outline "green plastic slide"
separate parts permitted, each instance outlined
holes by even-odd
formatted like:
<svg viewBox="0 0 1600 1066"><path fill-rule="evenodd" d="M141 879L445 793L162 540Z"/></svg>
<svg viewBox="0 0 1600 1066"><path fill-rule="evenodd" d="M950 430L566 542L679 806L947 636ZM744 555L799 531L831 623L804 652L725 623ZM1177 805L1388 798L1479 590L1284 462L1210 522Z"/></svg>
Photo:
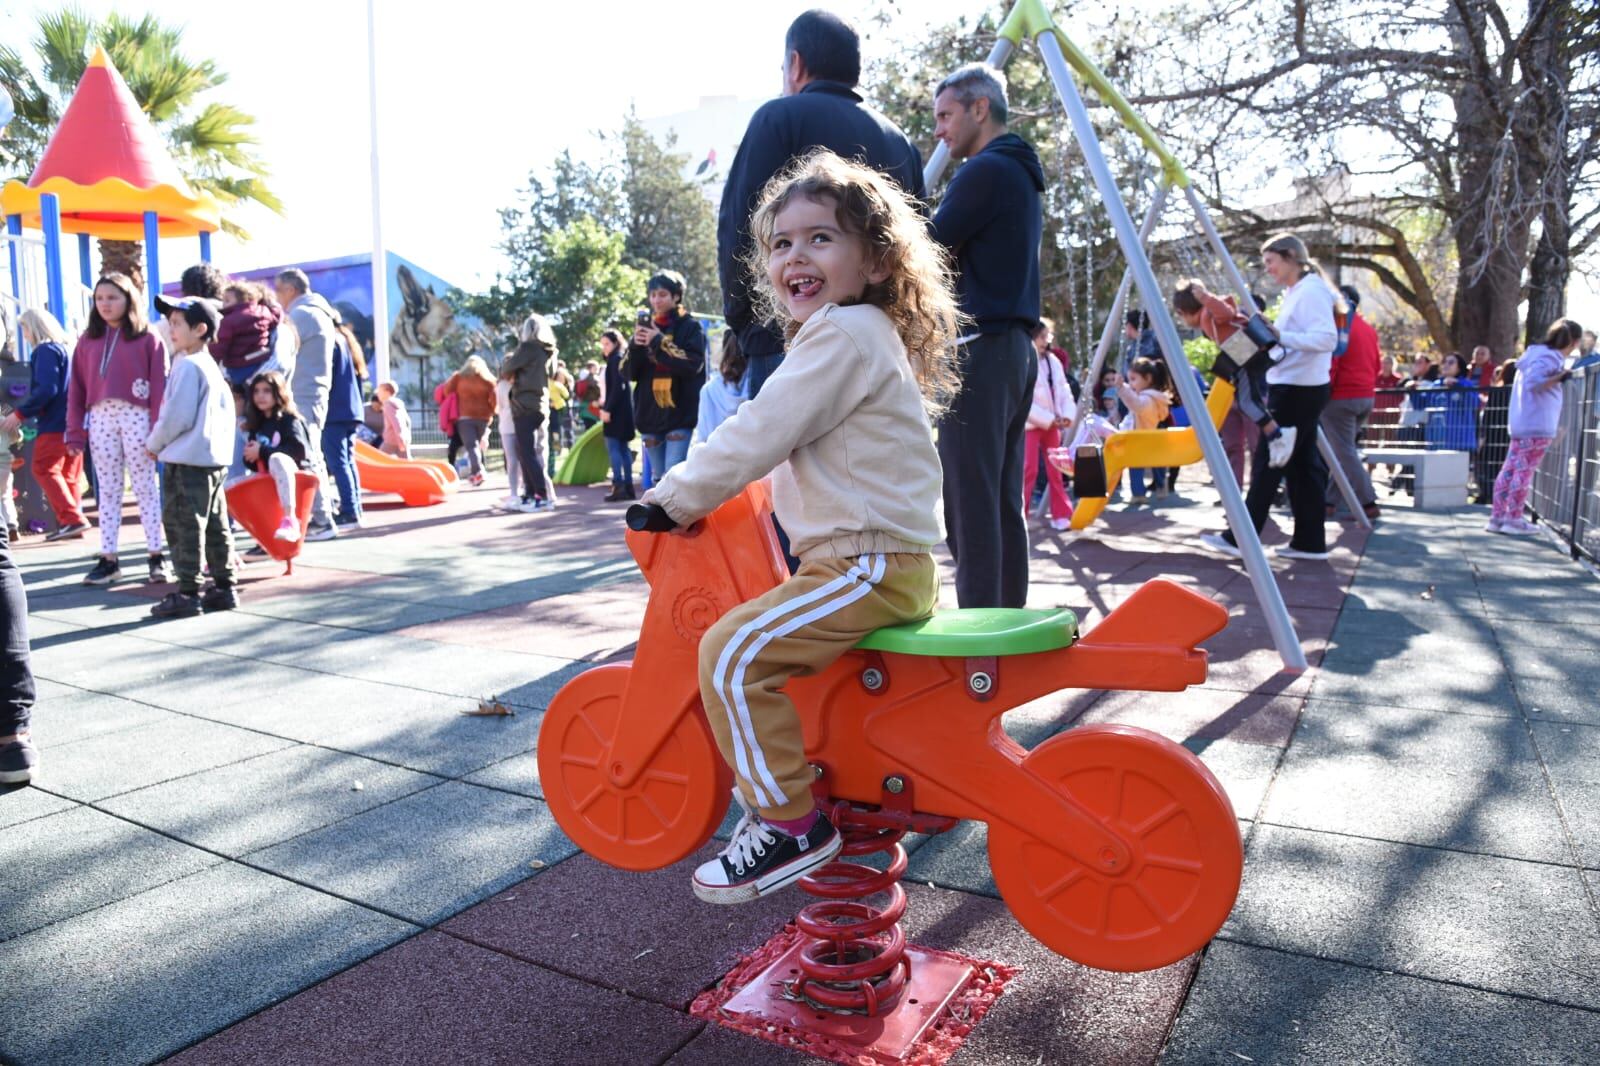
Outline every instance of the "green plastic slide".
<svg viewBox="0 0 1600 1066"><path fill-rule="evenodd" d="M577 437L574 444L560 460L555 477L555 484L563 486L588 485L606 481L610 475L610 462L606 443L602 433L603 423L596 423Z"/></svg>

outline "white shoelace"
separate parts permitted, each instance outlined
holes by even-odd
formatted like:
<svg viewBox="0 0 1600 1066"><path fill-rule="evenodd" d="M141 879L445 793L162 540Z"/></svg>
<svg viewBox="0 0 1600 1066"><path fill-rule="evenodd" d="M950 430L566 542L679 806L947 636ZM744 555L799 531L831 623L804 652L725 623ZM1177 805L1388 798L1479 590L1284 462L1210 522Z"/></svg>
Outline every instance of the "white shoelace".
<svg viewBox="0 0 1600 1066"><path fill-rule="evenodd" d="M746 867L752 865L756 858L765 855L766 846L777 843L777 836L760 822L758 817L746 810L736 826L729 844L720 852L721 857L732 862L737 874L742 875Z"/></svg>

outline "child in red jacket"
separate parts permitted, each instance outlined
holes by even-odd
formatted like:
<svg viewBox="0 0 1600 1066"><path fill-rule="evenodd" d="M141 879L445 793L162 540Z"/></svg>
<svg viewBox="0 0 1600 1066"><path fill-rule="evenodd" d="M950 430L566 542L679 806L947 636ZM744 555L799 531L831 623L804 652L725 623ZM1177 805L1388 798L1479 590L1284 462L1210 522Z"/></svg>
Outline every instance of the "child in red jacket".
<svg viewBox="0 0 1600 1066"><path fill-rule="evenodd" d="M260 286L247 282L234 282L225 287L223 293L223 317L216 338L209 346L212 355L223 367L240 367L255 361L250 356L264 357L271 347L272 332L282 319L282 310L266 299L264 291Z"/></svg>
<svg viewBox="0 0 1600 1066"><path fill-rule="evenodd" d="M1279 427L1267 407L1265 374L1269 360L1255 341L1244 331L1251 317L1240 311L1234 297L1219 297L1209 292L1199 280L1180 281L1173 295L1173 308L1188 328L1199 330L1219 347L1220 351L1213 368L1216 375L1234 384L1239 410L1258 425L1269 444L1269 466L1278 467L1285 465L1293 451L1296 429Z"/></svg>

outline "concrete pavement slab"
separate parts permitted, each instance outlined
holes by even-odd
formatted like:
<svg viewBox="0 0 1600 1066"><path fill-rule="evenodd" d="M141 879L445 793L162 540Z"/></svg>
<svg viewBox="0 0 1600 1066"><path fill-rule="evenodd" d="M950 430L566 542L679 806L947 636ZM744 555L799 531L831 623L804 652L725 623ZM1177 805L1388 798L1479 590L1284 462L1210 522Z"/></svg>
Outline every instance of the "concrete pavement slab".
<svg viewBox="0 0 1600 1066"><path fill-rule="evenodd" d="M1437 671L1404 663L1390 664L1380 661L1364 674L1343 673L1335 670L1319 671L1309 692L1313 698L1366 704L1392 705L1414 709L1519 718L1509 676L1503 673L1470 673Z"/></svg>
<svg viewBox="0 0 1600 1066"><path fill-rule="evenodd" d="M787 891L738 907L716 907L695 900L689 883L694 867L717 853L711 844L684 861L652 872L621 872L583 854L511 887L440 926L442 931L583 980L681 1010L747 953L779 931L808 900L797 891Z"/></svg>
<svg viewBox="0 0 1600 1066"><path fill-rule="evenodd" d="M1078 724L1106 723L1131 725L1150 729L1181 743L1190 739L1228 739L1236 742L1280 747L1287 745L1304 698L1260 692L1243 693L1200 688L1176 693L1109 692L1078 720Z"/></svg>
<svg viewBox="0 0 1600 1066"><path fill-rule="evenodd" d="M151 1062L313 983L416 931L413 926L230 862L0 943L0 972L5 973L7 1000L28 1006L0 1014L0 1055L23 1064L117 1060L126 1063Z"/></svg>
<svg viewBox="0 0 1600 1066"><path fill-rule="evenodd" d="M405 714L386 713L369 715L357 724L318 736L318 744L445 777L460 777L534 748L542 714L525 708L509 716L466 715L461 712L477 708L477 701L435 695L429 703L418 702Z"/></svg>
<svg viewBox="0 0 1600 1066"><path fill-rule="evenodd" d="M1263 820L1275 824L1554 863L1572 862L1563 827L1524 722L1519 718L1494 718L1368 705L1333 703L1309 700L1300 727L1275 781Z"/></svg>
<svg viewBox="0 0 1600 1066"><path fill-rule="evenodd" d="M10 826L0 837L0 933L0 942L220 863L223 859L82 805L60 813Z"/></svg>
<svg viewBox="0 0 1600 1066"><path fill-rule="evenodd" d="M470 783L503 790L540 799L544 797L539 778L536 754L530 751L491 764L462 779Z"/></svg>
<svg viewBox="0 0 1600 1066"><path fill-rule="evenodd" d="M639 1063L662 1062L698 1032L703 1023L672 1010L605 990L439 933L423 933L169 1060L176 1066L230 1066L293 1062L311 1065L347 1062L354 1048L368 1062L450 1062L512 1066L524 1064Z"/></svg>
<svg viewBox="0 0 1600 1066"><path fill-rule="evenodd" d="M1207 950L1197 978L1159 1062L1167 1064L1334 1062L1351 1066L1387 1066L1401 1062L1426 1066L1454 1066L1469 1062L1569 1066L1586 1061L1600 1045L1600 1014L1293 954L1218 941Z"/></svg>
<svg viewBox="0 0 1600 1066"><path fill-rule="evenodd" d="M195 718L176 716L157 722L50 748L34 781L41 787L78 800L94 801L287 747L292 742Z"/></svg>
<svg viewBox="0 0 1600 1066"><path fill-rule="evenodd" d="M322 827L441 782L440 778L322 748L298 745L102 801L102 806L112 813L202 847L236 857Z"/></svg>
<svg viewBox="0 0 1600 1066"><path fill-rule="evenodd" d="M1263 825L1252 836L1239 900L1223 934L1233 940L1594 1010L1600 1009L1600 936L1577 869Z"/></svg>
<svg viewBox="0 0 1600 1066"><path fill-rule="evenodd" d="M1600 727L1537 722L1532 725L1534 735L1577 851L1579 863L1591 867L1600 867Z"/></svg>
<svg viewBox="0 0 1600 1066"><path fill-rule="evenodd" d="M432 924L527 877L531 860L553 865L577 850L558 829L543 802L451 781L247 856L249 862L421 924Z"/></svg>
<svg viewBox="0 0 1600 1066"><path fill-rule="evenodd" d="M1249 820L1254 818L1269 787L1281 756L1281 750L1275 747L1240 742L1235 740L1198 737L1184 741L1183 746L1198 757L1222 785L1237 818Z"/></svg>

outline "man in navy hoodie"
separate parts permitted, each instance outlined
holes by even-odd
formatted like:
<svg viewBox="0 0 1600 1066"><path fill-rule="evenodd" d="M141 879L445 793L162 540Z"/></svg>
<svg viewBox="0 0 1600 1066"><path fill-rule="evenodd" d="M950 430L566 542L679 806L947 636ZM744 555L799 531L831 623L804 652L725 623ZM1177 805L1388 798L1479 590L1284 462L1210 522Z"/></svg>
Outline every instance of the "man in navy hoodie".
<svg viewBox="0 0 1600 1066"><path fill-rule="evenodd" d="M919 202L925 198L921 153L893 122L866 105L855 91L861 68L859 37L853 26L829 12L811 9L795 19L786 34L783 96L762 106L751 119L728 174L719 212L718 235L719 272L727 324L736 334L749 366L749 394L752 399L782 361L785 343L780 331L756 315L743 259L752 243L748 222L764 184L793 160L820 146L884 172Z"/></svg>
<svg viewBox="0 0 1600 1066"><path fill-rule="evenodd" d="M1039 363L1030 337L1040 318L1040 253L1044 172L1033 147L1008 130L1004 76L985 64L968 64L941 82L935 95L935 136L946 144L954 158L967 160L952 178L931 224L934 235L956 258L960 307L973 321L960 354L962 389L938 427L949 547L956 562L956 588L959 607L1024 607L1028 589L1028 537L1022 509L1025 429Z"/></svg>

